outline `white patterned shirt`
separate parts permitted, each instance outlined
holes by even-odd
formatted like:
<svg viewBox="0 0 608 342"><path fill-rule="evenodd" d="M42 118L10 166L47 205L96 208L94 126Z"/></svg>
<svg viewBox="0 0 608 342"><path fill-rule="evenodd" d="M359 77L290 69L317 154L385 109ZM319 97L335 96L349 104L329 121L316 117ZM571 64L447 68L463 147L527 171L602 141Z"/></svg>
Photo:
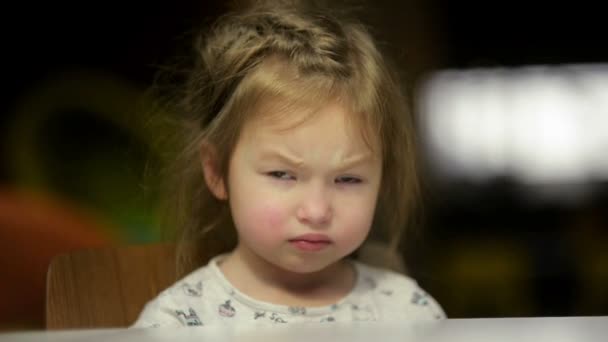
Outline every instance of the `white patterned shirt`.
<svg viewBox="0 0 608 342"><path fill-rule="evenodd" d="M133 327L195 326L246 324L262 325L299 322L377 321L396 321L416 323L443 319L445 315L442 309L434 299L418 286L415 280L401 274L353 261L357 275L354 289L339 301L331 305L319 307L298 307L272 304L254 299L244 294L234 287L224 276L217 264L225 255L221 255L212 259L207 265L196 270L162 292L154 299L147 303Z"/></svg>

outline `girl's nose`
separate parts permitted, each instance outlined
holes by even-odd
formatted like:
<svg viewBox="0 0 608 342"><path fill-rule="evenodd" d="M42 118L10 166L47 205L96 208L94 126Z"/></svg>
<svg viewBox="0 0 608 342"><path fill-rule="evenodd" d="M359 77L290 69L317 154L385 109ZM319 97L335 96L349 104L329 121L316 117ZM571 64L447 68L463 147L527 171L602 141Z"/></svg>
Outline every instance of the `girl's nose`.
<svg viewBox="0 0 608 342"><path fill-rule="evenodd" d="M321 187L314 187L308 191L303 197L297 210L297 218L302 222L312 226L321 227L329 223L332 217L332 208L329 196Z"/></svg>

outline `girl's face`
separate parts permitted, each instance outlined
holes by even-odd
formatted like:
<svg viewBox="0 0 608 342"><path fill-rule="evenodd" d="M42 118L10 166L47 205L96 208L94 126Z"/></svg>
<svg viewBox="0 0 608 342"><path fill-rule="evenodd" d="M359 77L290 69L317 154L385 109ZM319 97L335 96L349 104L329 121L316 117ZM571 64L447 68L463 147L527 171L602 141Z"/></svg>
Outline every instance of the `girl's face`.
<svg viewBox="0 0 608 342"><path fill-rule="evenodd" d="M228 180L229 188L228 199L239 238L239 248L245 248L264 261L287 271L301 273L315 272L326 268L358 248L368 235L372 222L381 180L381 160L368 146L360 132L347 122L347 117L351 115L343 105L336 102L323 106L317 114L294 127L290 127L290 119L264 120L263 115L244 126L230 162ZM299 118L303 113L296 112L284 116Z"/></svg>

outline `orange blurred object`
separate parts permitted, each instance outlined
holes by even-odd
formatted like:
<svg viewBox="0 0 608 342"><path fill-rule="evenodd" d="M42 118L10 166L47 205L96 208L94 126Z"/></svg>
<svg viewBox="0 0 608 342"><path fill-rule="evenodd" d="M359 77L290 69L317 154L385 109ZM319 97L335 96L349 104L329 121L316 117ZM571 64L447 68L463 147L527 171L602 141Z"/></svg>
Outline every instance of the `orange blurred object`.
<svg viewBox="0 0 608 342"><path fill-rule="evenodd" d="M4 188L0 190L0 329L5 330L24 328L36 329L44 327L44 306L46 274L51 259L56 255L77 249L88 247L96 247L112 244L115 239L111 238L108 227L98 218L75 205L49 195L37 194Z"/></svg>

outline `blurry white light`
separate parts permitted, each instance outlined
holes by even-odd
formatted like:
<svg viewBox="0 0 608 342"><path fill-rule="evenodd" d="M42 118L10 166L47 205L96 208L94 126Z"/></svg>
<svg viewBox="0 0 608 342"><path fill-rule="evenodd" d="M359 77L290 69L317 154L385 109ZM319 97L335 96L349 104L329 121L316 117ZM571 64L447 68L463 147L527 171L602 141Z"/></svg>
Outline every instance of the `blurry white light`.
<svg viewBox="0 0 608 342"><path fill-rule="evenodd" d="M420 93L418 112L422 138L430 153L431 161L443 176L462 178L477 181L503 175L512 176L526 184L578 184L598 180L608 180L608 65L572 65L568 66L544 66L492 69L455 70L439 72L426 82Z"/></svg>

